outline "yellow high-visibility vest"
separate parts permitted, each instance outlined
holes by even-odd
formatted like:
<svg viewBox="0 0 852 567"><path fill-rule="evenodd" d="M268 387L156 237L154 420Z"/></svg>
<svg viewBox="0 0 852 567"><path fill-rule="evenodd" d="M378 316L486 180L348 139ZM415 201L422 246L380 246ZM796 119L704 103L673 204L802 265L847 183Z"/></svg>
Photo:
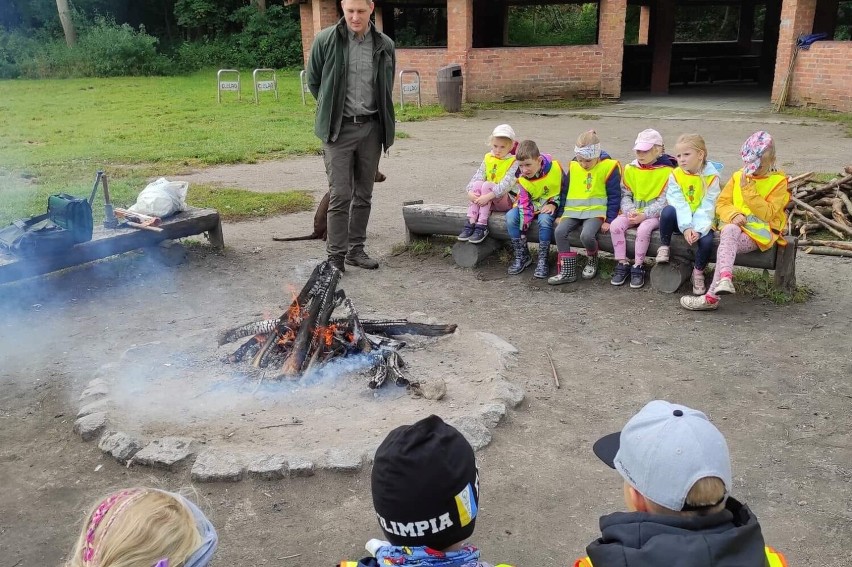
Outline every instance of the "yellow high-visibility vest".
<svg viewBox="0 0 852 567"><path fill-rule="evenodd" d="M700 205L703 199L706 190L718 176L717 174L706 175L694 174L689 173L678 167L672 172L678 185L680 188L693 214Z"/></svg>
<svg viewBox="0 0 852 567"><path fill-rule="evenodd" d="M572 160L569 165L569 185L563 213L563 217L582 219L606 216L607 204L606 182L614 170L619 167L619 163L612 159L602 159L595 166L588 170L584 169L577 161Z"/></svg>
<svg viewBox="0 0 852 567"><path fill-rule="evenodd" d="M485 168L485 180L495 184L497 184L505 177L509 170L516 161L515 156L511 155L501 159L493 156L490 152L486 153L484 158Z"/></svg>
<svg viewBox="0 0 852 567"><path fill-rule="evenodd" d="M748 221L741 228L758 246L762 250L768 250L780 235L780 232L772 230L768 221L756 217L745 203L742 194L741 177L737 171L733 177L733 191L732 200L734 207L745 216ZM786 181L786 175L775 173L763 178L753 178L755 191L764 199L782 183ZM783 245L787 243L782 239L779 244Z"/></svg>
<svg viewBox="0 0 852 567"><path fill-rule="evenodd" d="M534 204L535 210L537 211L552 198L558 197L561 191L562 180L564 173L561 166L558 161L552 160L549 172L543 177L535 180L531 180L521 175L518 179L519 184L526 190Z"/></svg>
<svg viewBox="0 0 852 567"><path fill-rule="evenodd" d="M669 176L673 169L671 166L657 166L650 168L641 168L629 163L624 169L622 180L624 187L632 193L637 212L642 212L649 204L660 196L666 188Z"/></svg>
<svg viewBox="0 0 852 567"><path fill-rule="evenodd" d="M785 557L779 552L768 546L765 547L765 552L767 559L768 567L787 567L787 563ZM589 557L579 558L575 563L573 567L594 567Z"/></svg>

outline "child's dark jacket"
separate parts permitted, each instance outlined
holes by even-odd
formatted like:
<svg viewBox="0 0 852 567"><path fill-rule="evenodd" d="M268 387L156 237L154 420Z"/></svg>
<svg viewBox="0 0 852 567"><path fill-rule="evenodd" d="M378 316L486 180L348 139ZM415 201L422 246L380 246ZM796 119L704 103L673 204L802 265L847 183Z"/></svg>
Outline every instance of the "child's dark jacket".
<svg viewBox="0 0 852 567"><path fill-rule="evenodd" d="M707 516L671 516L639 512L611 514L600 518L601 537L587 546L587 553L594 567L764 567L767 561L764 541L758 521L748 507L729 497L723 511Z"/></svg>

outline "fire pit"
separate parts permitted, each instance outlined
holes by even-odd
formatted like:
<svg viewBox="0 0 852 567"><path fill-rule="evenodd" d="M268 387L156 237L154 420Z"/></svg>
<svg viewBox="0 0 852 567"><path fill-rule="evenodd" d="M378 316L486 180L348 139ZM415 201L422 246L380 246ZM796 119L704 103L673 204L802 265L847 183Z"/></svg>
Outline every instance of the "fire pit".
<svg viewBox="0 0 852 567"><path fill-rule="evenodd" d="M175 469L190 462L193 480L235 480L251 474L265 478L312 473L314 469L354 470L369 462L377 446L390 429L436 413L460 429L477 449L490 442L492 428L525 397L522 389L504 378L507 366L515 361L514 349L498 337L482 331L458 331L455 325L437 325L424 314L411 315L406 319L361 319L352 302L339 287L341 273L326 263L311 267L310 277L280 316L241 325L219 333L218 340L211 340L209 324L192 332L163 335L162 340L135 344L100 368L97 377L82 394L75 429L84 439L98 439L100 448L122 462ZM388 381L408 388L383 388Z"/></svg>
<svg viewBox="0 0 852 567"><path fill-rule="evenodd" d="M277 368L280 372L273 378L295 380L336 358L369 354L371 363L369 388L379 388L389 379L400 387L412 384L403 374L404 362L398 351L407 344L398 338L403 335L439 336L454 333L456 325L436 325L410 322L406 320L361 320L353 304L342 289L337 288L341 275L339 270L326 261L316 267L299 294L295 296L287 310L279 318L257 321L226 330L219 335L219 346L250 336L236 351L224 358L223 362L234 364L251 357L251 367L256 369ZM331 318L335 311L342 307L346 313L343 317Z"/></svg>

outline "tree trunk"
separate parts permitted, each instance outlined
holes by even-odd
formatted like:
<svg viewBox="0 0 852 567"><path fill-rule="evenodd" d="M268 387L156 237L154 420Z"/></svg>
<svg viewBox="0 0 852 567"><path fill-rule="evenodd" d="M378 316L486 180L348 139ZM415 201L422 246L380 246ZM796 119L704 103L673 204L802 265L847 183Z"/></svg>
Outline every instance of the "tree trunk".
<svg viewBox="0 0 852 567"><path fill-rule="evenodd" d="M68 0L56 0L59 17L61 22L68 47L74 47L76 43L76 32L69 7Z"/></svg>
<svg viewBox="0 0 852 567"><path fill-rule="evenodd" d="M257 7L258 12L262 14L263 13L265 13L266 9L266 0L253 0Z"/></svg>

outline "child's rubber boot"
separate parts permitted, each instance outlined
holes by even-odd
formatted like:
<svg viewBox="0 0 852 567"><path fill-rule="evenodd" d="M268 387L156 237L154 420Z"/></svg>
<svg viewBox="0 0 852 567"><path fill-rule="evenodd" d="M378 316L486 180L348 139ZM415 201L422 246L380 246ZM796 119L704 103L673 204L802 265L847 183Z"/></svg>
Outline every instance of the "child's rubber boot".
<svg viewBox="0 0 852 567"><path fill-rule="evenodd" d="M583 279L592 279L597 276L598 270L598 255L596 251L595 253L587 255L587 261L585 266L582 272Z"/></svg>
<svg viewBox="0 0 852 567"><path fill-rule="evenodd" d="M534 271L534 277L540 279L548 278L549 270L548 260L550 248L550 241L540 241L539 244L538 255L536 267Z"/></svg>
<svg viewBox="0 0 852 567"><path fill-rule="evenodd" d="M561 252L558 254L557 267L558 271L556 275L548 279L548 285L559 285L569 283L577 282L577 256L576 252Z"/></svg>
<svg viewBox="0 0 852 567"><path fill-rule="evenodd" d="M527 246L526 238L513 238L511 241L514 253L514 259L510 264L508 268L508 275L515 275L519 274L532 264L532 259Z"/></svg>

